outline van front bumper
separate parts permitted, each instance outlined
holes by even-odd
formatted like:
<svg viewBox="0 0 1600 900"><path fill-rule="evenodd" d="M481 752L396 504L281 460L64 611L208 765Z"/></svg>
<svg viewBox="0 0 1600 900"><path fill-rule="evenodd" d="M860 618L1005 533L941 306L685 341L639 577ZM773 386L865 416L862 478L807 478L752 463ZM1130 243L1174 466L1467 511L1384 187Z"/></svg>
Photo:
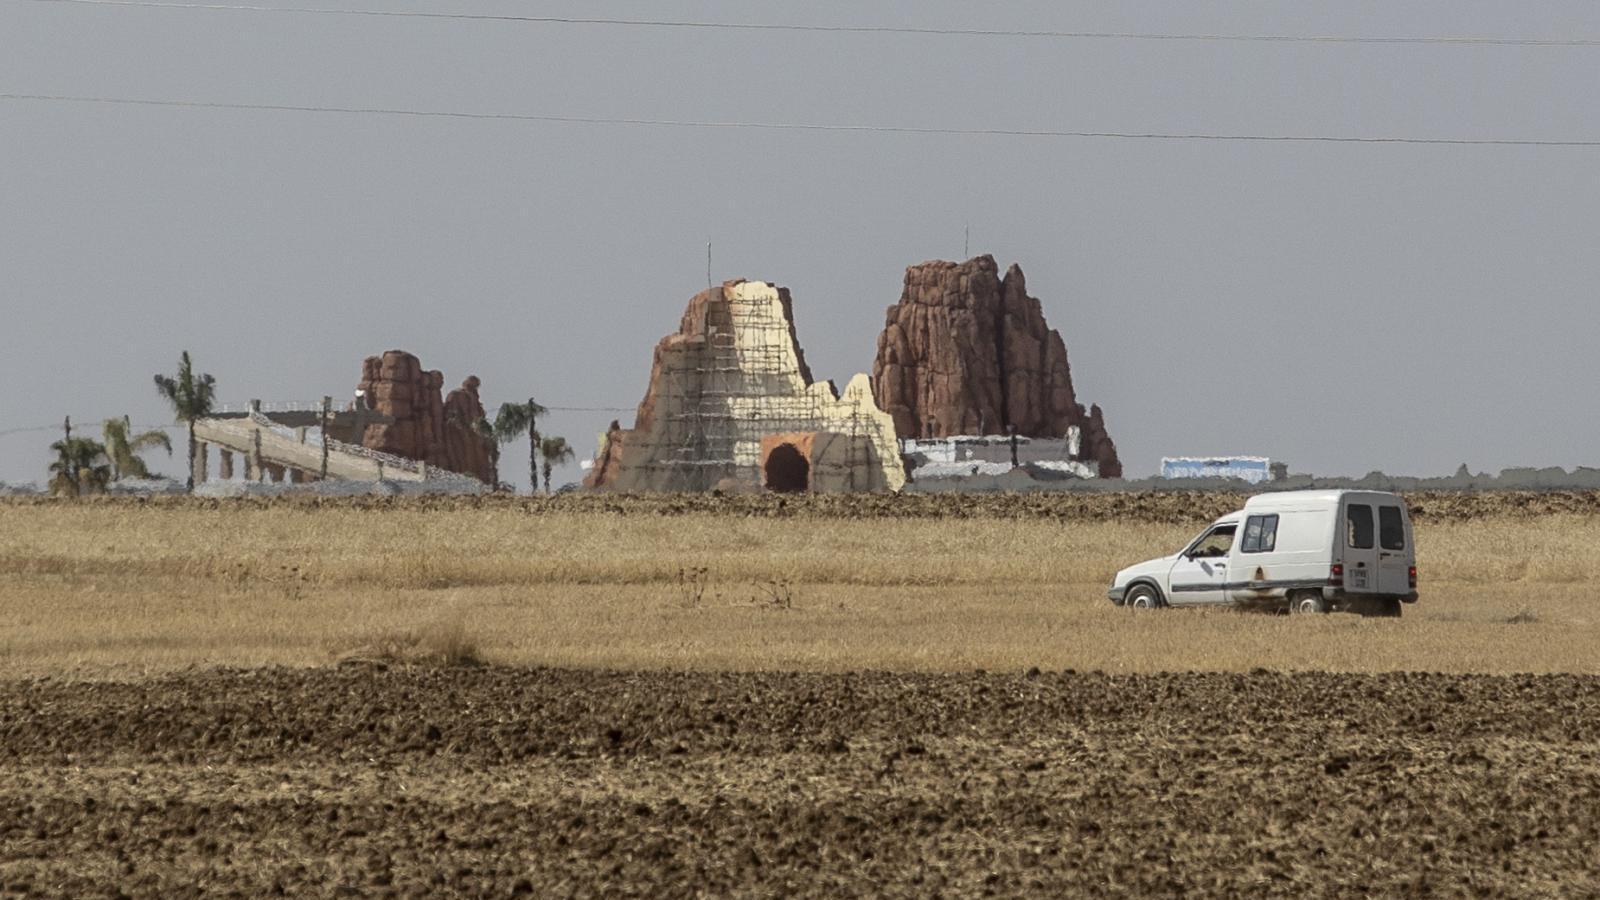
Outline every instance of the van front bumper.
<svg viewBox="0 0 1600 900"><path fill-rule="evenodd" d="M1107 590L1107 596L1110 601L1117 605L1122 605L1126 592L1126 588L1113 586Z"/></svg>

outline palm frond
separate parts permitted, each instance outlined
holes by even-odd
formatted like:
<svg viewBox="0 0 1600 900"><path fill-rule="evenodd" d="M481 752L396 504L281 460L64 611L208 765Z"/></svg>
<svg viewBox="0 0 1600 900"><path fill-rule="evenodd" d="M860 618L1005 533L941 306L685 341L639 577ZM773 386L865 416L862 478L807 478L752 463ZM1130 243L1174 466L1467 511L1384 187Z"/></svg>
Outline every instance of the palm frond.
<svg viewBox="0 0 1600 900"><path fill-rule="evenodd" d="M150 430L135 436L129 443L130 449L136 453L147 448L161 447L170 457L172 451L172 442L170 437L166 432L159 430Z"/></svg>
<svg viewBox="0 0 1600 900"><path fill-rule="evenodd" d="M215 403L215 378L209 374L196 375L193 371L192 360L187 350L180 355L179 369L175 376L155 375L154 382L159 394L171 404L178 420L191 420L205 417L213 411Z"/></svg>
<svg viewBox="0 0 1600 900"><path fill-rule="evenodd" d="M503 403L498 411L493 426L493 432L500 442L505 443L513 440L528 432L534 421L534 416L530 414L526 404Z"/></svg>
<svg viewBox="0 0 1600 900"><path fill-rule="evenodd" d="M111 448L127 443L128 423L126 418L104 419L102 430L106 445Z"/></svg>
<svg viewBox="0 0 1600 900"><path fill-rule="evenodd" d="M573 460L575 456L574 450L563 436L549 436L542 439L539 450L541 457L548 465L554 466Z"/></svg>
<svg viewBox="0 0 1600 900"><path fill-rule="evenodd" d="M191 412L194 417L203 417L208 415L213 411L215 399L215 378L208 373L200 375L194 383L192 394Z"/></svg>
<svg viewBox="0 0 1600 900"><path fill-rule="evenodd" d="M171 438L162 430L152 430L130 437L130 420L126 417L105 420L101 428L105 438L104 451L111 463L111 476L114 481L125 477L150 478L150 471L147 465L139 456L140 451L159 446L170 456L172 451Z"/></svg>
<svg viewBox="0 0 1600 900"><path fill-rule="evenodd" d="M109 459L105 445L91 439L82 437L61 438L50 445L50 451L56 454L56 458L49 466L49 471L59 478L77 485L94 485L98 476L95 470L103 470L106 478L110 477Z"/></svg>

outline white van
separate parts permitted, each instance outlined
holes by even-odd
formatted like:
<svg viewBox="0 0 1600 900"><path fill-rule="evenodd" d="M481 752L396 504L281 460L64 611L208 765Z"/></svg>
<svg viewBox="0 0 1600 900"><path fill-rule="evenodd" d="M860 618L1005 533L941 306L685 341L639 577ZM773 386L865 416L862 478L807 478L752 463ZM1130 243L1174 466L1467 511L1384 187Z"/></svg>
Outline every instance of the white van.
<svg viewBox="0 0 1600 900"><path fill-rule="evenodd" d="M1368 615L1399 616L1402 603L1418 600L1413 530L1405 502L1393 493L1362 491L1295 491L1251 496L1243 510L1219 518L1178 553L1132 566L1117 573L1108 594L1114 604L1134 608L1222 604L1279 609L1305 613L1345 610Z"/></svg>

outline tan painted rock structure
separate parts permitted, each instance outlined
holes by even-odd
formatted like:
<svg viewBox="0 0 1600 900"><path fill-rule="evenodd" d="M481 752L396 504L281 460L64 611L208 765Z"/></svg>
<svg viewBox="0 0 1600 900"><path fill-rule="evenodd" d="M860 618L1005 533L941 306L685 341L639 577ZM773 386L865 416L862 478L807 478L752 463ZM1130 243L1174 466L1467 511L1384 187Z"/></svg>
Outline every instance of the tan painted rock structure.
<svg viewBox="0 0 1600 900"><path fill-rule="evenodd" d="M360 441L366 448L425 462L429 465L472 476L493 486L497 483L498 446L493 438L480 433L476 423L486 415L478 395L480 380L470 375L461 387L442 398L443 374L436 370L424 370L417 357L405 351L393 350L364 360L362 377L358 387L368 408L394 418L394 423L367 425Z"/></svg>
<svg viewBox="0 0 1600 900"><path fill-rule="evenodd" d="M702 491L722 487L760 488L764 483L764 439L777 434L803 435L809 457L808 489L834 491L899 490L905 480L892 419L875 405L867 375L855 376L841 394L831 382L814 382L797 339L789 291L769 283L735 280L692 297L677 332L662 339L655 348L650 381L631 430L614 423L605 436L585 482L587 487L625 491Z"/></svg>
<svg viewBox="0 0 1600 900"><path fill-rule="evenodd" d="M1001 278L993 256L983 255L961 263L933 261L907 267L901 301L888 309L872 375L873 394L892 417L901 439L1008 433L1013 425L1021 436L1063 438L1074 425L1081 430L1083 459L1097 462L1101 477L1121 477L1122 466L1098 405L1086 410L1076 399L1065 345L1059 333L1046 325L1039 300L1027 294L1024 275L1014 263Z"/></svg>

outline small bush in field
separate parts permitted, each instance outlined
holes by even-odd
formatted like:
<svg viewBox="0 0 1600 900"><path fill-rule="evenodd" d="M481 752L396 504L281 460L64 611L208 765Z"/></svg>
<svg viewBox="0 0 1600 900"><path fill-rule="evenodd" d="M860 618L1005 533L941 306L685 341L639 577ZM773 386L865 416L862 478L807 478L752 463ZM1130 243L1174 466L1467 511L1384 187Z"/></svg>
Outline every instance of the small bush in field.
<svg viewBox="0 0 1600 900"><path fill-rule="evenodd" d="M456 614L438 619L418 629L388 630L369 635L333 651L341 660L382 662L407 665L414 664L450 667L484 665L485 661L476 636L468 630L464 615Z"/></svg>

